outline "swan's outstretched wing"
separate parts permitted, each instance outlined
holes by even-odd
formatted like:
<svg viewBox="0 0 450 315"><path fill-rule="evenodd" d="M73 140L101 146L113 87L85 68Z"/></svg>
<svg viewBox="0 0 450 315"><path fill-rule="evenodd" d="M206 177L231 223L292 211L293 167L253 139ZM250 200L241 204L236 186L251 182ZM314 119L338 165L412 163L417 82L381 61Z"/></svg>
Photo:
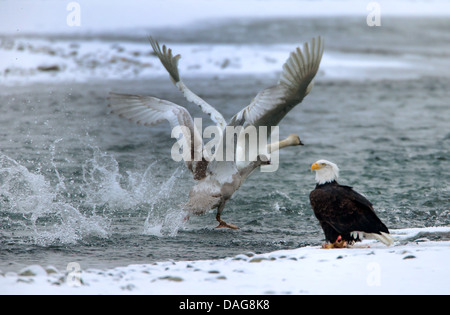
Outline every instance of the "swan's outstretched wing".
<svg viewBox="0 0 450 315"><path fill-rule="evenodd" d="M223 130L227 125L226 121L220 112L219 112L212 106L190 90L183 82L180 77L178 69L178 60L182 57L179 55L173 56L171 48L167 49L165 45L161 48L158 42L151 37L149 37L150 43L155 53L161 62L168 72L172 81L178 88L183 94L188 101L193 103L197 105L201 108L204 113L208 114L215 123Z"/></svg>
<svg viewBox="0 0 450 315"><path fill-rule="evenodd" d="M191 116L187 110L183 107L168 101L149 96L110 93L110 102L108 106L111 108L111 112L138 124L149 126L157 124L165 120L169 122L172 129L172 137L178 137L178 143L183 149L183 158L187 166L194 174L194 179L200 179L205 176L206 168L208 163L204 158L203 141L199 132L195 126Z"/></svg>
<svg viewBox="0 0 450 315"><path fill-rule="evenodd" d="M277 85L263 90L257 94L257 95L249 105L239 112L231 119L230 124L234 126L239 125L249 124L257 126L276 126L286 114L296 105L300 103L313 87L313 79L318 71L323 53L324 44L322 39L319 37L311 40L310 44L305 43L302 51L299 47L291 53L289 57L283 66L283 70L281 76Z"/></svg>

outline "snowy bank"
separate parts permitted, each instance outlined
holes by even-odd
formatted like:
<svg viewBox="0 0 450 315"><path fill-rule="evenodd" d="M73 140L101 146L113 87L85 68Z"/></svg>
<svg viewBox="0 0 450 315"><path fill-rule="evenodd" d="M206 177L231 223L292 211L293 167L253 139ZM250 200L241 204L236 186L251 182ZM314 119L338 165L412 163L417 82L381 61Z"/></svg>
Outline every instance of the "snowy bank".
<svg viewBox="0 0 450 315"><path fill-rule="evenodd" d="M56 43L49 40L35 39L0 40L0 85L31 84L41 82L89 82L89 80L122 79L149 79L162 77L167 80L167 72L153 53L149 44L144 37L141 43L118 43L90 41L63 41ZM283 64L297 45L251 45L169 44L174 52L183 56L178 66L183 77L234 75L279 75ZM357 79L381 77L386 78L402 77L402 75L410 75L411 69L419 71L428 66L418 67L416 62L403 56L398 57L374 55L364 56L354 53L325 52L318 77L322 79ZM434 68L424 69L431 73ZM377 70L376 76L373 69Z"/></svg>
<svg viewBox="0 0 450 315"><path fill-rule="evenodd" d="M220 260L180 261L169 261L143 265L132 265L105 270L92 269L84 270L76 263L68 266L68 271L59 271L52 267L30 266L18 272L0 273L0 294L163 294L202 295L225 294L409 294L450 294L448 263L450 259L450 227L434 227L429 228L394 230L392 232L397 241L393 247L387 247L374 241L363 241L352 248L327 250L316 247L306 247L290 250L283 250L265 254L246 253ZM437 241L430 239L445 239Z"/></svg>

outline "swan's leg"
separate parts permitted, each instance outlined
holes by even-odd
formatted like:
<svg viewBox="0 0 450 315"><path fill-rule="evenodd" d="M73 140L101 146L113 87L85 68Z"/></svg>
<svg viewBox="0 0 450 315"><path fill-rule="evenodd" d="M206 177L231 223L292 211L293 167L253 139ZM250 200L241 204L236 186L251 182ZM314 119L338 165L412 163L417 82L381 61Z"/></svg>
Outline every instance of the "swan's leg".
<svg viewBox="0 0 450 315"><path fill-rule="evenodd" d="M226 202L224 200L219 206L217 210L217 213L216 218L219 223L219 225L215 227L218 228L222 228L224 227L232 229L240 229L235 225L226 223L226 222L221 219L221 213L224 207Z"/></svg>
<svg viewBox="0 0 450 315"><path fill-rule="evenodd" d="M239 229L236 225L227 223L220 218L220 213L217 213L216 218L219 223L217 227L216 225L216 228L222 228L224 227L232 229Z"/></svg>

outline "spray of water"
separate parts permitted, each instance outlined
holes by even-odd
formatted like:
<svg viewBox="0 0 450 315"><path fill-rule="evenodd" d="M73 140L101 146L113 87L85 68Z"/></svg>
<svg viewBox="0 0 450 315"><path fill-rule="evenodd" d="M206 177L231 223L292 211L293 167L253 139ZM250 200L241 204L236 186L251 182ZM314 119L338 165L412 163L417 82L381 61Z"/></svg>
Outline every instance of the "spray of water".
<svg viewBox="0 0 450 315"><path fill-rule="evenodd" d="M182 191L174 187L178 179L183 173L184 168L178 168L168 177L160 178L157 174L161 172L160 165L156 162L151 163L144 172L136 171L128 171L123 174L120 173L119 165L113 156L107 153L101 152L98 148L94 148L93 158L87 161L83 168L83 179L84 185L83 190L87 194L86 202L91 205L104 206L110 210L130 213L142 210L148 212L142 229L144 234L159 236L176 236L179 229L183 226L185 214L179 201L185 198Z"/></svg>
<svg viewBox="0 0 450 315"><path fill-rule="evenodd" d="M28 169L6 155L0 154L0 206L2 217L7 216L15 218L21 222L21 226L32 233L30 234L35 244L45 246L57 243L74 243L86 235L94 235L100 237L108 237L108 221L96 215L84 215L75 207L61 198L61 187L65 186L60 183L54 187L42 174L31 173Z"/></svg>
<svg viewBox="0 0 450 315"><path fill-rule="evenodd" d="M54 142L50 148L51 154L50 164L53 168L53 176L56 180L50 178L49 173L29 170L18 162L0 153L0 211L5 233L29 235L34 244L45 246L57 244L72 244L89 237L109 238L117 213L128 214L138 211L144 212L148 215L142 217L143 233L160 236L175 236L183 224L183 212L179 206L181 194L173 189L181 170L176 170L169 178L159 179L155 175L158 169L156 163L151 164L144 172L134 171L120 172L119 164L111 154L102 152L96 147L91 148L92 156L86 159L82 167L82 180L77 182L64 176L54 159L58 141Z"/></svg>
<svg viewBox="0 0 450 315"><path fill-rule="evenodd" d="M179 229L184 225L186 213L182 212L182 205L174 205L167 207L167 200L170 200L174 191L174 184L176 183L180 170L177 169L170 177L160 188L156 195L150 200L150 209L144 227L144 233L147 234L159 236L176 236Z"/></svg>

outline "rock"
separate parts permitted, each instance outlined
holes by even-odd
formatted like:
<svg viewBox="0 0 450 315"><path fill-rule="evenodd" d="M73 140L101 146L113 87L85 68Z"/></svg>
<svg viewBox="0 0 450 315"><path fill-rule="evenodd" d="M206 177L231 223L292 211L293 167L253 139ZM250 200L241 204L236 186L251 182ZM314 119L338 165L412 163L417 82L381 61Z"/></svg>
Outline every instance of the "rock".
<svg viewBox="0 0 450 315"><path fill-rule="evenodd" d="M224 69L226 68L230 65L230 61L227 57L222 63L220 67L222 68L220 69Z"/></svg>
<svg viewBox="0 0 450 315"><path fill-rule="evenodd" d="M254 258L253 258L248 262L253 263L259 263L266 260L270 260L268 258L262 257L256 257Z"/></svg>
<svg viewBox="0 0 450 315"><path fill-rule="evenodd" d="M47 276L47 274L46 270L42 267L38 265L32 265L22 269L19 273L19 276L33 277L34 276Z"/></svg>
<svg viewBox="0 0 450 315"><path fill-rule="evenodd" d="M209 271L208 272L208 273L213 274L218 274L221 272L217 270L211 270Z"/></svg>
<svg viewBox="0 0 450 315"><path fill-rule="evenodd" d="M55 268L57 267L51 266L47 266L45 269L46 273L49 275L53 274L57 274L60 272Z"/></svg>
<svg viewBox="0 0 450 315"><path fill-rule="evenodd" d="M173 276L163 276L165 277L160 277L157 279L162 280L166 280L176 282L180 282L184 281L181 277Z"/></svg>
<svg viewBox="0 0 450 315"><path fill-rule="evenodd" d="M44 65L40 66L39 66L36 68L40 71L47 72L55 71L59 71L61 70L59 66L57 65L42 66Z"/></svg>

